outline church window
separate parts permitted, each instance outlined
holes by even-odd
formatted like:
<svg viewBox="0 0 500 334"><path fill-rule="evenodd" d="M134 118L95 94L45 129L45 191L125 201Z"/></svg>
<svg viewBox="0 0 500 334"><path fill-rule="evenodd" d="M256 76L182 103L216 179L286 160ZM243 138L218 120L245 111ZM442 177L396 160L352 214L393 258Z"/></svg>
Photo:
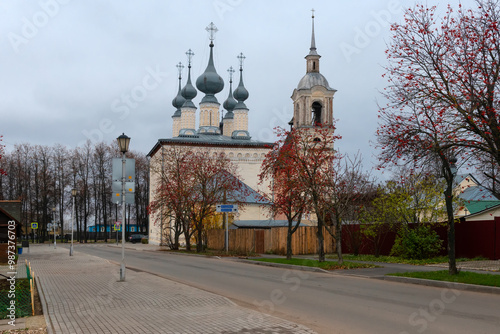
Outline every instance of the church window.
<svg viewBox="0 0 500 334"><path fill-rule="evenodd" d="M322 105L318 102L314 102L312 105L312 124L313 126L317 126L321 125L322 121Z"/></svg>

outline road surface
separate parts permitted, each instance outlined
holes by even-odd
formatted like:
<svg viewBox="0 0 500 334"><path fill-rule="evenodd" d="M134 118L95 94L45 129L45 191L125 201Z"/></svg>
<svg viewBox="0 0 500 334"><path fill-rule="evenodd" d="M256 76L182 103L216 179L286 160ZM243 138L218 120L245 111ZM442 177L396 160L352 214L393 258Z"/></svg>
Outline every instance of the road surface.
<svg viewBox="0 0 500 334"><path fill-rule="evenodd" d="M126 249L126 267L132 267L225 296L240 305L305 325L320 333L444 333L500 333L500 295L496 295L391 282L381 280L328 273L307 272L247 264L228 259L222 259L174 254L162 252L136 251ZM76 245L74 250L119 262L121 258L121 249L104 245Z"/></svg>

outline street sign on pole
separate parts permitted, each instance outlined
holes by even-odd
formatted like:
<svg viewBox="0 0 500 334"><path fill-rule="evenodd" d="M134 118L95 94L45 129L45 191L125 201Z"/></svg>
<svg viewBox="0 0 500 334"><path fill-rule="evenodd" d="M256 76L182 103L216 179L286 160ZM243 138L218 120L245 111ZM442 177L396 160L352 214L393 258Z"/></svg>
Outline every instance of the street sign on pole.
<svg viewBox="0 0 500 334"><path fill-rule="evenodd" d="M112 163L112 180L115 181L119 181L121 182L123 176L122 175L122 158L113 158ZM135 159L124 159L126 160L125 167L125 181L128 182L135 182Z"/></svg>
<svg viewBox="0 0 500 334"><path fill-rule="evenodd" d="M237 213L238 211L238 205L234 204L221 204L216 206L216 212L221 212L225 214L225 250L227 254L228 252L229 235L228 226L228 216L227 218L228 213Z"/></svg>
<svg viewBox="0 0 500 334"><path fill-rule="evenodd" d="M234 204L222 204L216 206L216 212L222 212L233 213L238 212L238 205Z"/></svg>
<svg viewBox="0 0 500 334"><path fill-rule="evenodd" d="M32 222L31 225L31 229L38 229L38 223L36 222Z"/></svg>

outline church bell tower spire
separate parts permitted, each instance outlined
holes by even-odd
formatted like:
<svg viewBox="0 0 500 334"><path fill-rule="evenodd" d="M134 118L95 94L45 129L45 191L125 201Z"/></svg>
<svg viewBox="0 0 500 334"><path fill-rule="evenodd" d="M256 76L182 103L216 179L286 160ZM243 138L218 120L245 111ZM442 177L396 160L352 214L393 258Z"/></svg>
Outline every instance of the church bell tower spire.
<svg viewBox="0 0 500 334"><path fill-rule="evenodd" d="M312 29L310 49L305 59L307 64L306 73L299 82L291 97L294 104L294 115L292 120L289 124L295 127L313 127L333 124L333 117L332 100L336 90L330 87L327 80L319 71L319 61L321 57L317 52L316 48L314 24L314 8L312 11Z"/></svg>

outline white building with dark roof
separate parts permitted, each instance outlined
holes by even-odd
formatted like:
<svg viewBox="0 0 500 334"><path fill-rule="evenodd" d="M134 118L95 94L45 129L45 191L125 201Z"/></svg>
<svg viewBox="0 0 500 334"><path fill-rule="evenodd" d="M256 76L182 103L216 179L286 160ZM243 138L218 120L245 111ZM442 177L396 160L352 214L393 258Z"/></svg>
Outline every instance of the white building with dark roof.
<svg viewBox="0 0 500 334"><path fill-rule="evenodd" d="M217 28L211 23L207 28L210 41L210 53L207 68L197 79L195 89L191 80L191 65L194 54L191 49L186 52L188 59L188 76L185 84L182 88L182 64L178 63L179 75L178 91L172 102L175 109L173 116L173 138L159 139L148 154L151 165L161 166L162 150L167 147L181 147L187 150L209 150L215 153L223 153L237 166L241 182L250 188L253 196L247 197L245 208L234 220L247 221L267 221L271 218L269 209L271 202L256 200L258 192L270 192L267 184L259 185L259 175L262 161L275 143L253 140L248 127L250 111L245 102L249 97L249 93L244 84L243 77L243 64L245 57L241 52L237 57L239 61L239 84L233 91L233 75L235 71L231 66L228 70L229 76L229 90L226 99L222 105L226 112L222 118L221 105L218 101L216 95L224 90L224 80L217 72L213 57L214 37ZM316 50L314 31L314 15L313 18L310 52L306 57L306 72L291 96L294 106L294 113L290 125L295 128L304 127L313 129L317 126L333 124L332 100L336 90L330 87L327 80L319 71L319 55ZM160 244L162 239L159 226L170 223L165 221L158 224L158 217L151 215L150 220L149 242L153 244ZM150 171L150 199L154 200L154 191L160 178ZM193 101L199 91L205 94L197 108ZM197 117L199 126L195 127Z"/></svg>

